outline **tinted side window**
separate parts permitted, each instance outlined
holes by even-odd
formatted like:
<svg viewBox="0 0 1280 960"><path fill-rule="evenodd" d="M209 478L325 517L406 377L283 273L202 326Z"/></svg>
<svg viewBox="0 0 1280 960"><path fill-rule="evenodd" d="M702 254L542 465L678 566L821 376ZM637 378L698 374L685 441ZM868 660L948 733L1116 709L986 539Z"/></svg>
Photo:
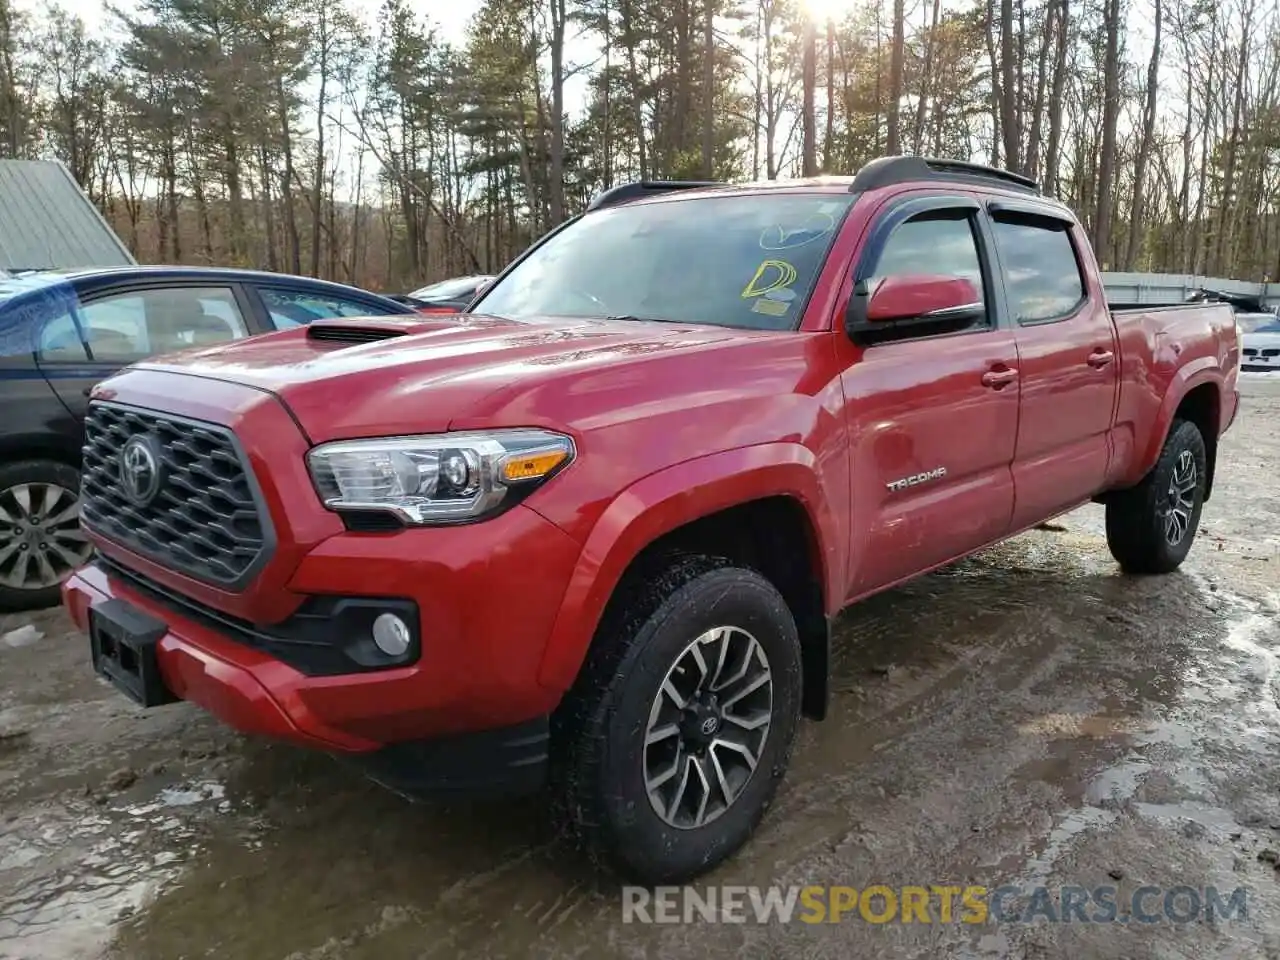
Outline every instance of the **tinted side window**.
<svg viewBox="0 0 1280 960"><path fill-rule="evenodd" d="M141 295L108 297L81 307L81 322L94 360L127 362L144 357L151 353L146 321L145 303Z"/></svg>
<svg viewBox="0 0 1280 960"><path fill-rule="evenodd" d="M993 226L1011 312L1019 323L1031 323L1063 318L1085 299L1084 286L1077 257L1067 224L1046 219L1023 219L1003 218L994 220Z"/></svg>
<svg viewBox="0 0 1280 960"><path fill-rule="evenodd" d="M247 328L232 290L223 288L167 288L110 295L81 306L80 317L94 360L125 363L194 346L215 344L247 336Z"/></svg>
<svg viewBox="0 0 1280 960"><path fill-rule="evenodd" d="M87 351L71 313L62 313L45 324L41 332L39 343L39 355L41 360L53 362L83 362L89 359Z"/></svg>
<svg viewBox="0 0 1280 960"><path fill-rule="evenodd" d="M872 282L890 276L927 274L948 276L968 279L979 293L982 302L986 304L986 294L978 248L971 215L958 216L954 214L926 213L902 223L890 236L876 266Z"/></svg>
<svg viewBox="0 0 1280 960"><path fill-rule="evenodd" d="M276 289L262 288L258 291L274 325L279 329L283 329L308 324L314 320L350 317L385 315L386 311L366 303L334 297Z"/></svg>

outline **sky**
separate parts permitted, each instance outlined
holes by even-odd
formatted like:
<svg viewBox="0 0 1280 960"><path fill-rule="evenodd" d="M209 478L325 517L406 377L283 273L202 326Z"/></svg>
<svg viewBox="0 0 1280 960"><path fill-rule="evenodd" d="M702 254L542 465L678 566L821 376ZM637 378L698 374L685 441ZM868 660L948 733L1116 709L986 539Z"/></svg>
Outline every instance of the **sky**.
<svg viewBox="0 0 1280 960"><path fill-rule="evenodd" d="M468 22L480 6L480 0L410 0L410 5L437 24L446 38L452 41L463 41ZM80 16L90 25L109 26L111 19L102 0L58 0L57 5ZM351 9L361 11L371 23L380 5L377 0L351 0ZM17 7L34 10L45 5L43 0L18 0ZM116 5L127 10L134 5L134 0L116 0Z"/></svg>

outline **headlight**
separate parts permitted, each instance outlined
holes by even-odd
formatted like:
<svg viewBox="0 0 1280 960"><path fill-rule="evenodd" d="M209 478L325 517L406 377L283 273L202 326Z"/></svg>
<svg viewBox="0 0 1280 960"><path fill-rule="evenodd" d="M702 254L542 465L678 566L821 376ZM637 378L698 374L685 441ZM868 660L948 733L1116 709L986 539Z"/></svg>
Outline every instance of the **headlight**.
<svg viewBox="0 0 1280 960"><path fill-rule="evenodd" d="M496 510L506 499L520 496L566 466L575 456L571 438L545 430L520 429L478 433L460 433L335 442L318 446L308 453L308 466L320 498L328 508L340 511L382 511L392 513L411 524L449 523L478 518Z"/></svg>

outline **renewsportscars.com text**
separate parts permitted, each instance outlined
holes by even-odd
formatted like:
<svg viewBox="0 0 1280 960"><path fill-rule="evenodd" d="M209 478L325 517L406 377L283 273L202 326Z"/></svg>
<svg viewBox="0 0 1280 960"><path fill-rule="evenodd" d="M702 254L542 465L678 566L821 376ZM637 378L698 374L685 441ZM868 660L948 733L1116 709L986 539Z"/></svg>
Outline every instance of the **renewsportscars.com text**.
<svg viewBox="0 0 1280 960"><path fill-rule="evenodd" d="M875 924L1100 923L1179 924L1247 919L1247 899L1244 887L1221 891L1212 886L1140 887L1123 895L1116 886L1003 886L999 887L944 885L890 887L882 884L864 887L807 885L797 886L624 887L622 891L623 923L824 923L859 922Z"/></svg>

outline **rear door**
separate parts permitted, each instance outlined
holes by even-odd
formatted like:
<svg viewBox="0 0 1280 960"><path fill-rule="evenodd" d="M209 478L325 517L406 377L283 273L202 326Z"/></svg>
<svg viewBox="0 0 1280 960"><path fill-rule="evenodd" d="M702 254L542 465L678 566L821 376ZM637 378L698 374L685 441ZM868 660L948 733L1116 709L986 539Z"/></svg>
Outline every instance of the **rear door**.
<svg viewBox="0 0 1280 960"><path fill-rule="evenodd" d="M988 204L1009 314L1016 329L1021 385L1021 416L1013 469L1015 491L1014 530L1026 527L1086 501L1106 485L1118 384L1118 352L1115 327L1101 287L1087 278L1097 276L1082 233L1065 214L1050 206L1029 201L999 200Z"/></svg>
<svg viewBox="0 0 1280 960"><path fill-rule="evenodd" d="M989 230L975 197L962 195L907 196L889 203L872 224L855 268L854 281L869 282L890 275L949 275L970 279L981 292L986 316L963 330L930 335L917 333L859 348L841 332L836 348L846 357L842 376L851 449L852 503L850 599L955 558L1006 534L1014 502L1011 470L1018 423L1017 357L1014 334L1001 321L999 281L991 266Z"/></svg>
<svg viewBox="0 0 1280 960"><path fill-rule="evenodd" d="M96 384L128 364L154 356L195 346L230 341L258 332L246 318L244 294L237 284L206 283L119 285L85 294L45 320L36 340L38 365L77 423L87 413L88 395Z"/></svg>

